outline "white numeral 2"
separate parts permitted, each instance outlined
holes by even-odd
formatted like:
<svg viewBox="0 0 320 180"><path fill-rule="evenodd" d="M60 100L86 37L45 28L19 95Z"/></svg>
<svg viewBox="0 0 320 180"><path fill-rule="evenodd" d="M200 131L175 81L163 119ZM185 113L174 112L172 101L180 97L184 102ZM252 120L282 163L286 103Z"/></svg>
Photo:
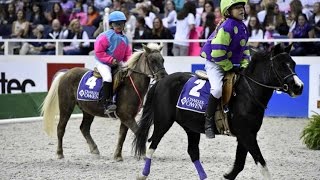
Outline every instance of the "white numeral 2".
<svg viewBox="0 0 320 180"><path fill-rule="evenodd" d="M190 90L189 95L193 96L198 97L200 96L200 92L197 91L199 90L205 85L206 81L204 80L199 79L197 80L193 83L198 84Z"/></svg>

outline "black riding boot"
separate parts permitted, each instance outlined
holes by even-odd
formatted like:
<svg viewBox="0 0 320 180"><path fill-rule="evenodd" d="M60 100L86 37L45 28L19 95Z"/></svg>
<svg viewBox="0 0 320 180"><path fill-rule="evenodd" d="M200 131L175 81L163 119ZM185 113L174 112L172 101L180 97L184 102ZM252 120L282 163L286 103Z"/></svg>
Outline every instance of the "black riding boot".
<svg viewBox="0 0 320 180"><path fill-rule="evenodd" d="M206 137L210 139L215 138L215 133L214 131L215 127L215 123L214 116L220 99L215 98L214 96L210 94L209 100L208 102L208 106L205 115L205 127L204 125Z"/></svg>
<svg viewBox="0 0 320 180"><path fill-rule="evenodd" d="M100 92L100 97L99 101L103 103L105 108L105 113L107 113L115 111L117 107L116 106L113 102L112 99L112 93L113 95L112 90L113 92L112 87L112 83L110 82L103 82L102 90Z"/></svg>

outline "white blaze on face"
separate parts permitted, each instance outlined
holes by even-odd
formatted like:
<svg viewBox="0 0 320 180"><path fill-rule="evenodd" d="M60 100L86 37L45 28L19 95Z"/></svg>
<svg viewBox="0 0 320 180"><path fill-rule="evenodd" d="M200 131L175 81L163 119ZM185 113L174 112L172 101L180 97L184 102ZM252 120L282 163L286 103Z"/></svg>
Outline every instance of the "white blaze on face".
<svg viewBox="0 0 320 180"><path fill-rule="evenodd" d="M303 83L297 75L294 75L293 77L294 81L297 86L302 87L304 84Z"/></svg>
<svg viewBox="0 0 320 180"><path fill-rule="evenodd" d="M304 84L303 83L297 75L294 75L293 78L296 85L301 88ZM290 96L294 98L298 96L299 95L296 95L293 91L292 93L291 91Z"/></svg>

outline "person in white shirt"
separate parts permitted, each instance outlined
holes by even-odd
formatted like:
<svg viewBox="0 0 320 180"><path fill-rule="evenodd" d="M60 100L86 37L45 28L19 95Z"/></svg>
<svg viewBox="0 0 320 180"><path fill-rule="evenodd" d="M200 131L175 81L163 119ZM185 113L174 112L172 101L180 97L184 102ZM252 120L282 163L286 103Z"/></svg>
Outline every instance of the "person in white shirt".
<svg viewBox="0 0 320 180"><path fill-rule="evenodd" d="M250 42L250 40L262 40L264 37L263 31L260 23L257 17L258 16L250 16L248 24L249 40L249 45L251 48L258 49L262 48L262 44L259 42Z"/></svg>
<svg viewBox="0 0 320 180"><path fill-rule="evenodd" d="M69 29L64 31L63 36L67 39L76 39L74 40L81 39L85 41L81 42L75 41L66 44L68 45L63 48L63 54L66 55L84 55L89 53L89 45L90 47L89 38L87 32L82 30L82 28L79 20L77 19L75 19L70 22Z"/></svg>
<svg viewBox="0 0 320 180"><path fill-rule="evenodd" d="M171 0L167 0L166 2L164 18L163 19L163 25L168 28L170 28L168 29L174 28L176 27L177 15L175 8L175 5L173 1Z"/></svg>
<svg viewBox="0 0 320 180"><path fill-rule="evenodd" d="M189 1L184 4L184 5L181 11L178 13L177 17L176 34L175 32L173 51L174 56L187 56L188 54L189 46L189 42L184 41L189 39L190 31L195 28L195 22L196 6L193 2Z"/></svg>

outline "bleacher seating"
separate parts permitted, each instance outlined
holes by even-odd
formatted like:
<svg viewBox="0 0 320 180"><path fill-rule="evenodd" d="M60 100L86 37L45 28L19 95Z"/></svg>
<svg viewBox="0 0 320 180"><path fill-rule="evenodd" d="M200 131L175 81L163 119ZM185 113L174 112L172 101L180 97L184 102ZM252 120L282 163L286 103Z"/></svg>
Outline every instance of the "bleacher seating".
<svg viewBox="0 0 320 180"><path fill-rule="evenodd" d="M12 24L7 24L3 25L5 24L0 24L0 36L4 39L10 38L10 37L12 30Z"/></svg>

